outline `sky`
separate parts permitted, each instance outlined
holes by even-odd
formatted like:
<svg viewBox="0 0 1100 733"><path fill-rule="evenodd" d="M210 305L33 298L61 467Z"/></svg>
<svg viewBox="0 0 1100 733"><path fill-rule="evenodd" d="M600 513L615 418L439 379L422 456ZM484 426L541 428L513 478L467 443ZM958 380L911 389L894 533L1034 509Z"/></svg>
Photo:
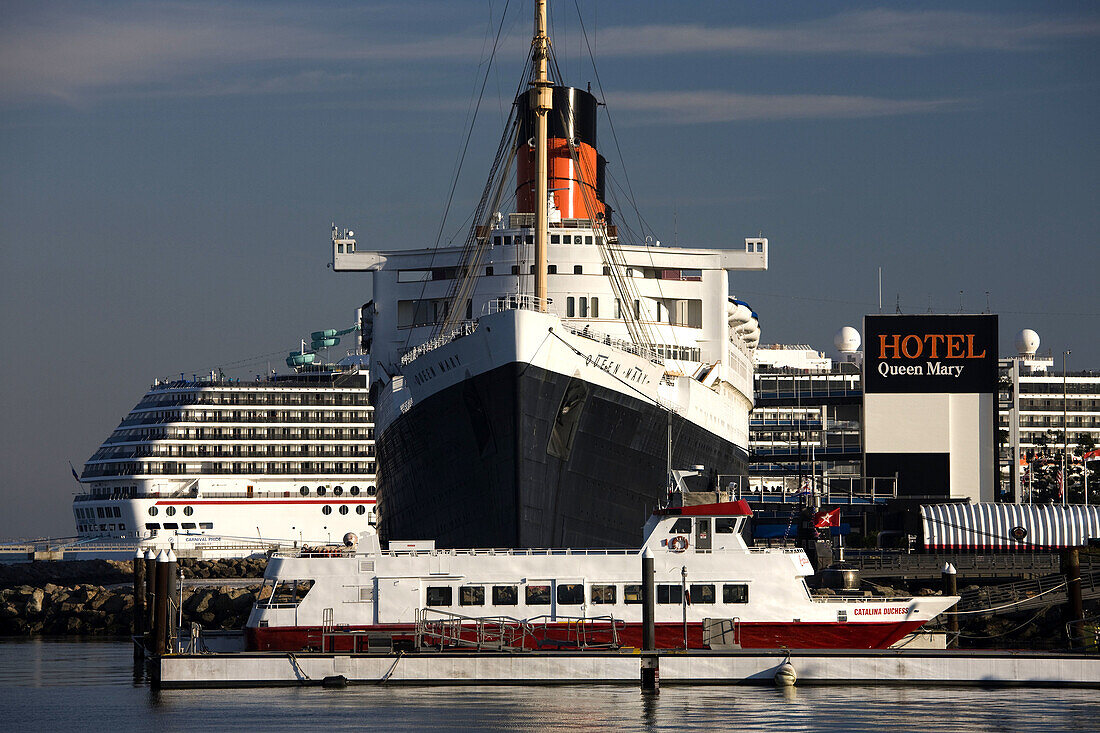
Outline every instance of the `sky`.
<svg viewBox="0 0 1100 733"><path fill-rule="evenodd" d="M328 270L330 222L355 230L362 250L421 247L464 238L464 223L480 194L530 42L531 0L359 2L8 2L0 8L0 331L6 358L0 395L0 539L72 534L70 461L79 469L157 377L216 369L245 377L274 368L313 329L347 327L370 294L369 275ZM992 312L1000 314L1001 353L1010 354L1015 332L1032 327L1058 359L1068 348L1070 369L1100 369L1100 308L1096 264L1100 220L1100 7L1089 2L607 2L564 0L551 4L551 36L565 81L592 89L606 106L598 136L616 190L631 192L644 224L619 202L633 228L680 246L733 247L759 232L770 239L770 271L731 274L732 291L760 313L764 343L803 343L831 352L835 331L879 310L879 267L884 312ZM458 171L450 217L442 219Z"/></svg>

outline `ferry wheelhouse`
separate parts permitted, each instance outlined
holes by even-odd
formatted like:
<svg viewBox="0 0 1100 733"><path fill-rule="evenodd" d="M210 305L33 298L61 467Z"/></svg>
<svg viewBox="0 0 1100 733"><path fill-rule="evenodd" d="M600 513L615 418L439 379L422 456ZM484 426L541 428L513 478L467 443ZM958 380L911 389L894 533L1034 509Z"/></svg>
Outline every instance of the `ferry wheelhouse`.
<svg viewBox="0 0 1100 733"><path fill-rule="evenodd" d="M414 544L383 552L362 541L360 551L346 550L333 557L281 552L269 561L264 587L245 628L252 650L361 650L380 637L396 646L451 648L537 648L640 647L642 628L641 557L646 552L653 553L656 576L656 633L659 648L885 648L955 604L958 597L880 598L813 595L805 581L815 570L803 550L748 547L742 538L743 525L752 512L744 501L657 510L646 525L642 550L420 549Z"/></svg>

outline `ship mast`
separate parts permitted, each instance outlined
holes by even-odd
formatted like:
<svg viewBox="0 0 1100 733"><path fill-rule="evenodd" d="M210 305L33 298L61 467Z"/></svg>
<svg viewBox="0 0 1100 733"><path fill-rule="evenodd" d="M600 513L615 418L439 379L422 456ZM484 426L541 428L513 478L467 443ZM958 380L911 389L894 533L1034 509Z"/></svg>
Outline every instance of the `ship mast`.
<svg viewBox="0 0 1100 733"><path fill-rule="evenodd" d="M532 43L535 78L531 83L536 92L531 98L536 120L536 151L535 240L535 296L538 309L547 312L547 282L548 260L547 250L548 232L548 116L552 108L552 84L548 77L549 39L546 32L546 0L536 0L535 34Z"/></svg>

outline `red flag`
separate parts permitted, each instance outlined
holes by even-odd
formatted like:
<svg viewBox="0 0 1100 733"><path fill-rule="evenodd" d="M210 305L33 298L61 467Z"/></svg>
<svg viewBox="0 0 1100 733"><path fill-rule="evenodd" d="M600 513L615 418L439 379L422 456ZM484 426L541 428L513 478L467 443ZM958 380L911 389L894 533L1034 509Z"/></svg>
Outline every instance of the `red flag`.
<svg viewBox="0 0 1100 733"><path fill-rule="evenodd" d="M814 528L840 527L840 507L830 511L820 511L815 515L814 522Z"/></svg>
<svg viewBox="0 0 1100 733"><path fill-rule="evenodd" d="M1093 460L1100 460L1100 449L1095 449L1084 454L1083 459L1086 462Z"/></svg>

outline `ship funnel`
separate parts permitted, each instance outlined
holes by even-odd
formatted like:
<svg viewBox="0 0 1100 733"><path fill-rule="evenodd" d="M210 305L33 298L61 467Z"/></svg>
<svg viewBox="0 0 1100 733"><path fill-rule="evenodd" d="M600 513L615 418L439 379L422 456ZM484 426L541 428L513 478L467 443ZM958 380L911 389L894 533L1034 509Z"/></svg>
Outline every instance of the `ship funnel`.
<svg viewBox="0 0 1100 733"><path fill-rule="evenodd" d="M548 117L548 185L554 204L564 219L597 219L606 216L604 197L605 162L596 150L597 104L595 97L586 91L571 87L555 86L552 93L553 107ZM517 180L516 197L518 213L531 213L535 212L536 168L534 139L535 119L532 105L535 92L533 88L518 98L520 126L517 142ZM570 149L570 142L576 150L575 159Z"/></svg>

